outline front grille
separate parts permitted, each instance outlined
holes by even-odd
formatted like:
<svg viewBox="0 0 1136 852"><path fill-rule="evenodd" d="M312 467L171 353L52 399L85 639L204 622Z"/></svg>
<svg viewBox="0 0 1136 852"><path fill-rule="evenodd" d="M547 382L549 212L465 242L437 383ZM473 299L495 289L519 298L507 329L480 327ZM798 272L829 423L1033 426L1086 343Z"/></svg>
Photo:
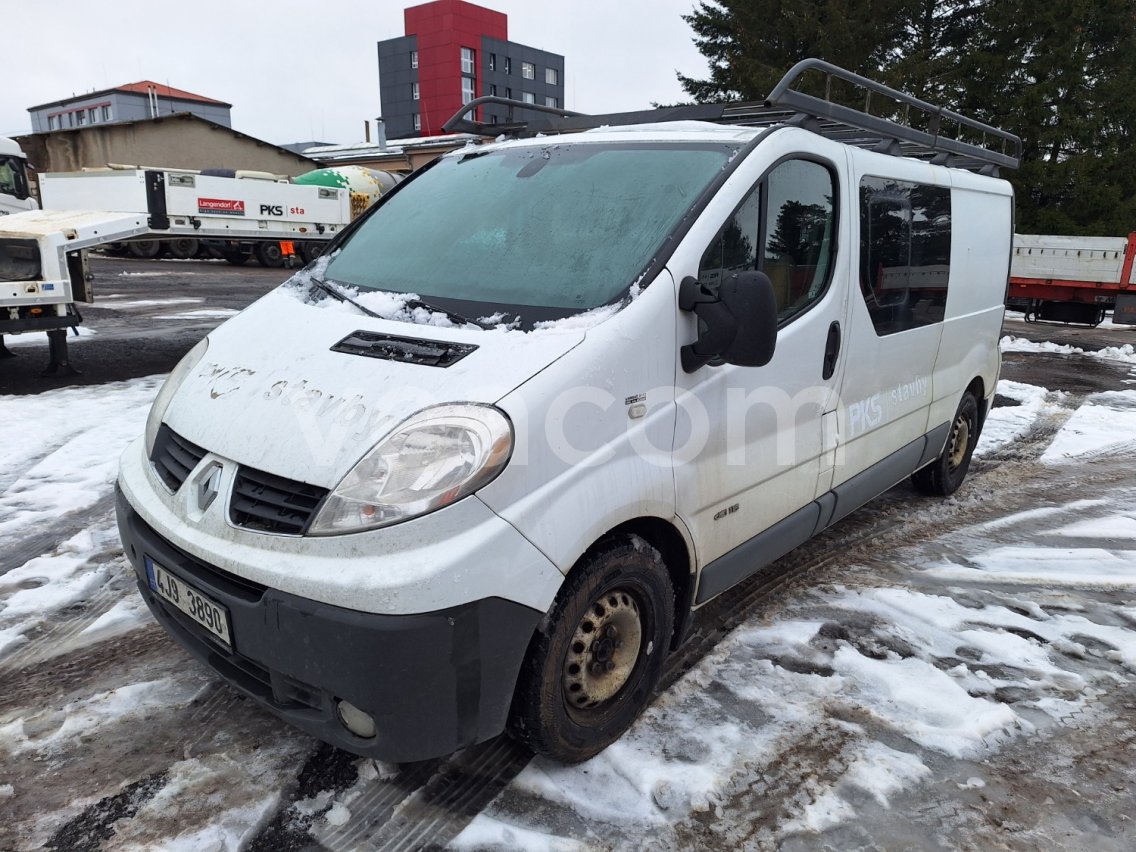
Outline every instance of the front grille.
<svg viewBox="0 0 1136 852"><path fill-rule="evenodd" d="M166 425L162 424L158 432L151 457L151 462L159 476L171 491L176 492L191 472L206 454L205 450L181 437Z"/></svg>
<svg viewBox="0 0 1136 852"><path fill-rule="evenodd" d="M238 526L265 532L301 535L305 530L329 490L242 466L236 476L230 503L230 519Z"/></svg>

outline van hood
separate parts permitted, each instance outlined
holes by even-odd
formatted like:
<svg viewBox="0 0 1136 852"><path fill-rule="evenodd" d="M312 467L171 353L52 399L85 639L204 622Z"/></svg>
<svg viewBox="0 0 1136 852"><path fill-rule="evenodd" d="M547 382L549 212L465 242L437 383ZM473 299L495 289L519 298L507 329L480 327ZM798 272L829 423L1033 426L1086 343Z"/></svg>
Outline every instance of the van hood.
<svg viewBox="0 0 1136 852"><path fill-rule="evenodd" d="M583 329L555 329L533 332L440 327L373 318L338 303L307 304L290 288L278 288L211 333L207 352L179 387L163 419L175 432L203 449L263 471L331 489L377 441L408 416L430 405L459 402L493 404L579 344L585 338Z"/></svg>

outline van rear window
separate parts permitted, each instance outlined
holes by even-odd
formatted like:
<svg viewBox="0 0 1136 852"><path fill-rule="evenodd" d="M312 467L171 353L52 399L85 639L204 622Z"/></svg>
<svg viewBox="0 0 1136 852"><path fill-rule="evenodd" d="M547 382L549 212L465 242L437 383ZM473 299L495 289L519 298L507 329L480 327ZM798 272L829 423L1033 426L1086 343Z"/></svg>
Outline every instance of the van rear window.
<svg viewBox="0 0 1136 852"><path fill-rule="evenodd" d="M949 188L866 176L860 182L860 275L861 291L877 334L882 336L942 321L944 317L950 270L951 234L951 196Z"/></svg>
<svg viewBox="0 0 1136 852"><path fill-rule="evenodd" d="M623 144L551 141L544 147L526 146L447 157L403 187L378 208L346 242L326 270L330 279L362 289L416 294L431 300L460 300L522 310L527 306L559 309L567 313L599 307L621 297L649 265L668 237L735 153L735 146L720 144L627 143Z"/></svg>

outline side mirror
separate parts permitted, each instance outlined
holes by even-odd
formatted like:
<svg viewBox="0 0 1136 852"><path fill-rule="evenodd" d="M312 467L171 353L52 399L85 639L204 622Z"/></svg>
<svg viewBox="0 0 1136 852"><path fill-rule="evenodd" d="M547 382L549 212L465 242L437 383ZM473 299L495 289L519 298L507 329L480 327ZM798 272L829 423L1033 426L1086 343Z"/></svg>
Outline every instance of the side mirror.
<svg viewBox="0 0 1136 852"><path fill-rule="evenodd" d="M730 274L723 279L715 292L703 287L693 276L684 278L679 287L679 308L696 314L699 321L698 341L681 347L681 361L684 372L691 373L715 359L739 366L763 366L771 360L775 350L777 333L777 308L772 283L763 272L744 271Z"/></svg>

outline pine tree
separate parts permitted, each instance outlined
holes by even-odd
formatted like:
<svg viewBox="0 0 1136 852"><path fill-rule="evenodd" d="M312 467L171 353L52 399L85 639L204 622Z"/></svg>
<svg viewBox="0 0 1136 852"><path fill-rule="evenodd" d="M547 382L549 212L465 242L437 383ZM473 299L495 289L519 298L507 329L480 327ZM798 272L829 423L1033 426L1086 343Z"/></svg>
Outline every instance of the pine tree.
<svg viewBox="0 0 1136 852"><path fill-rule="evenodd" d="M684 89L698 101L761 100L791 66L804 57L815 56L1018 134L1024 142L1021 169L1007 174L1017 190L1018 228L1023 232L1121 235L1136 229L1136 139L1136 0L764 0L701 0L685 19L694 31L697 46L710 61L710 76L703 80L679 76Z"/></svg>

